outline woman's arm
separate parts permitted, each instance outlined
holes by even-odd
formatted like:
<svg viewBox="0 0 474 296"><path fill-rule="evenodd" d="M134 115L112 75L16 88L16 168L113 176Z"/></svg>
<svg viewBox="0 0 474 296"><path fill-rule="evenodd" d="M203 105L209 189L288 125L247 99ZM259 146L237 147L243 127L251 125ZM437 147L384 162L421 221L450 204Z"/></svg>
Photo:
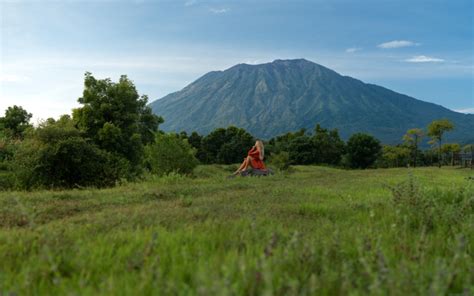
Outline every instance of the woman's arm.
<svg viewBox="0 0 474 296"><path fill-rule="evenodd" d="M256 148L259 153L259 159L263 161L263 158L265 157L263 157L261 149L258 147L256 147Z"/></svg>

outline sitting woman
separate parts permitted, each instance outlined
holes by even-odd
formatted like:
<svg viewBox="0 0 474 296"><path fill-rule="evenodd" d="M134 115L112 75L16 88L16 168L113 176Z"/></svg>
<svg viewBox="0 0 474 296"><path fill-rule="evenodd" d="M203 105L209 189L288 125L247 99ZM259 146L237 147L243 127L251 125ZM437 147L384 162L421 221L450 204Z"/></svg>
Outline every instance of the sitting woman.
<svg viewBox="0 0 474 296"><path fill-rule="evenodd" d="M266 168L264 162L263 164L264 154L264 148L263 143L261 140L257 140L255 144L248 153L248 156L246 157L241 165L238 170L233 173L233 175L236 175L247 170L249 166L254 169L265 170Z"/></svg>

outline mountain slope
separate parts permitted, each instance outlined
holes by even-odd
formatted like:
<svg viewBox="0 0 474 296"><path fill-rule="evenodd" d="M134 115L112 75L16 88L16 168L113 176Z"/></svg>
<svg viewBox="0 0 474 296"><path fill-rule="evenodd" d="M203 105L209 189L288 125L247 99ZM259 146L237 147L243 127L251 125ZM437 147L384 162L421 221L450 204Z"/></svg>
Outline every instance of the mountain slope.
<svg viewBox="0 0 474 296"><path fill-rule="evenodd" d="M376 85L366 84L353 78L341 75L320 65L303 59L295 60L277 60L271 63L256 65L239 64L224 71L209 72L180 91L168 95L151 103L153 111L164 118L165 122L161 127L168 131L196 131L205 134L218 127L233 125L244 128L256 136L265 139L290 131L306 128L311 131L317 123L329 128L338 128L342 137L346 138L356 132L366 132L372 134L386 143L398 143L408 128L424 127L434 119L447 118L455 122L456 130L449 134L449 140L465 142L474 138L474 115L461 114L437 105L412 98Z"/></svg>

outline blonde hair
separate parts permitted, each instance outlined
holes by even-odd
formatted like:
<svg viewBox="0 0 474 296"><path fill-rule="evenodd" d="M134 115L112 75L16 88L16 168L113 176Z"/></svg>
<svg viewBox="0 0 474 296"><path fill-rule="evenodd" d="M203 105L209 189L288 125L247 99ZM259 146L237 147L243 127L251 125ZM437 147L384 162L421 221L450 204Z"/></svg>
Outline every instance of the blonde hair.
<svg viewBox="0 0 474 296"><path fill-rule="evenodd" d="M262 141L260 140L256 140L256 146L258 146L259 147L261 152L262 158L263 160L264 154L264 146Z"/></svg>

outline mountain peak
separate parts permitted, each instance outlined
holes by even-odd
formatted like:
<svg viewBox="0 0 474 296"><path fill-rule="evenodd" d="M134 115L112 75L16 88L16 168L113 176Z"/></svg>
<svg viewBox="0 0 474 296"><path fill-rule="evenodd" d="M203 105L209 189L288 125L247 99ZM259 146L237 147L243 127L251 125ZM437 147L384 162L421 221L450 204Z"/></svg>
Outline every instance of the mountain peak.
<svg viewBox="0 0 474 296"><path fill-rule="evenodd" d="M239 66L244 67L256 67L272 65L282 65L289 66L303 64L316 65L321 66L313 62L307 60L303 58L299 58L297 59L276 59L271 62L256 64L240 63L230 68L239 67Z"/></svg>
<svg viewBox="0 0 474 296"><path fill-rule="evenodd" d="M352 134L358 132L370 133L386 143L399 143L406 130L416 127L422 128L435 119L448 118L456 124L456 130L448 134L449 140L471 140L474 127L474 115L466 116L431 103L423 102L378 86L364 83L356 79L340 75L330 69L307 60L301 59L277 59L272 62L257 65L239 64L223 71L209 72L183 89L156 101L151 104L153 111L165 119L162 129L169 131L197 131L205 135L216 128L234 125L244 128L257 137L267 139L280 134L305 128L310 132L317 123L327 128L338 128L343 138L347 138Z"/></svg>
<svg viewBox="0 0 474 296"><path fill-rule="evenodd" d="M261 73L266 73L269 75L272 73L282 73L286 71L290 71L295 73L300 72L305 76L317 75L321 77L326 76L341 76L338 73L326 67L303 58L296 59L276 59L271 62L264 63L258 64L251 64L241 63L231 67L222 72L229 73L234 73L234 71L237 71L243 75L249 75L252 71L257 71Z"/></svg>
<svg viewBox="0 0 474 296"><path fill-rule="evenodd" d="M316 63L307 60L303 58L298 58L296 59L276 59L271 63L276 64L282 64L280 63L287 64L296 64L303 63L314 64Z"/></svg>

